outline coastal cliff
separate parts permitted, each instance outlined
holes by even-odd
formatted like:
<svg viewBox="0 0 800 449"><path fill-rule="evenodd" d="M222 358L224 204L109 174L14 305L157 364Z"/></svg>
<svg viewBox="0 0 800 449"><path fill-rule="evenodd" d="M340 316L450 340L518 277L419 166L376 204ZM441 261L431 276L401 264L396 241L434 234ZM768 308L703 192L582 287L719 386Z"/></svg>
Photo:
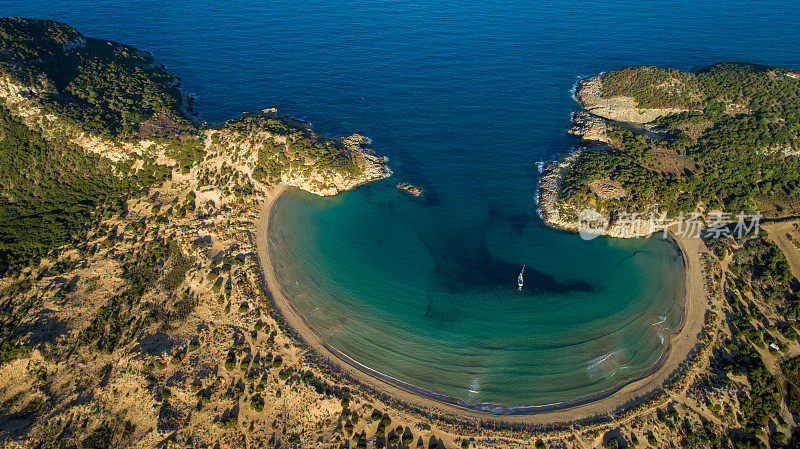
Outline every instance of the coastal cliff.
<svg viewBox="0 0 800 449"><path fill-rule="evenodd" d="M332 171L321 169L301 170L289 170L281 174L281 182L321 196L328 196L337 194L344 191L351 190L361 185L387 177L391 175L391 170L387 167L385 158L379 155L369 147L369 141L366 137L356 134L340 139L344 147L357 168L356 173L343 173L339 171Z"/></svg>

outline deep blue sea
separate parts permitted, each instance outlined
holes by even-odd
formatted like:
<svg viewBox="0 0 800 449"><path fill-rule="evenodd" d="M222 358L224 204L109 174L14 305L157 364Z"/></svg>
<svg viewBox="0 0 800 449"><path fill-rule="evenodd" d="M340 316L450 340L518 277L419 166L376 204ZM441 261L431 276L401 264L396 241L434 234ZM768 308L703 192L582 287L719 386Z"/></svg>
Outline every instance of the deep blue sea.
<svg viewBox="0 0 800 449"><path fill-rule="evenodd" d="M686 69L721 61L744 61L800 68L800 54L795 37L800 21L798 1L475 1L198 1L0 1L0 14L65 21L87 35L123 42L147 50L183 80L183 88L194 95L202 119L215 122L274 105L283 113L312 122L318 131L341 136L356 132L372 137L374 150L389 157L394 177L333 198L320 198L293 190L277 204L272 243L280 278L297 307L332 345L372 368L427 389L467 401L523 405L550 403L578 398L610 388L650 367L665 348L660 337L679 322L683 277L679 254L665 241L597 239L591 242L543 226L536 213L537 163L569 149L577 142L565 133L576 105L569 92L580 77L623 66L658 65ZM426 198L414 199L393 187L403 180L426 188ZM517 292L516 277L526 264L526 288Z"/></svg>

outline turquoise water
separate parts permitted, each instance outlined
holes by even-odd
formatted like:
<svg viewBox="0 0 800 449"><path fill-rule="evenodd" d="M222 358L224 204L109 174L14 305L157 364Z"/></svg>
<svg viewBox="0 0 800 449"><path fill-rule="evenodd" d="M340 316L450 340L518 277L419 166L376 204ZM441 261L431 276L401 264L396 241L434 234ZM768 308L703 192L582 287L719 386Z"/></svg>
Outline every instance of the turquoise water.
<svg viewBox="0 0 800 449"><path fill-rule="evenodd" d="M292 191L278 203L273 246L281 265L278 273L296 305L332 345L372 368L427 389L468 401L524 405L563 401L602 391L647 369L663 351L657 329L676 327L680 317L681 261L666 241L581 240L577 236L545 228L537 217L534 197L538 176L535 164L576 144L565 132L576 105L569 92L579 77L622 66L652 64L686 69L719 61L743 61L800 67L800 55L793 40L800 11L797 1L647 1L387 1L157 2L35 1L0 3L2 14L54 19L70 23L87 35L110 38L148 50L182 78L204 120L216 121L270 106L313 123L319 131L341 135L356 131L373 138L375 150L390 157L394 177L331 199ZM414 199L392 187L398 181L417 183L427 190L425 199ZM526 264L526 289L516 291L516 274Z"/></svg>
<svg viewBox="0 0 800 449"><path fill-rule="evenodd" d="M544 229L538 221L524 225L491 214L487 205L482 217L448 218L449 209L414 200L388 185L375 185L332 200L294 191L276 203L269 246L276 261L278 277L296 308L331 345L373 369L431 391L475 403L488 402L509 405L548 404L587 396L610 388L652 366L665 348L658 334L680 322L683 283L682 260L674 248L663 240L628 241L601 239L586 243L575 235ZM527 264L523 291L517 290L516 277L523 264ZM467 227L470 221L482 219L482 226Z"/></svg>

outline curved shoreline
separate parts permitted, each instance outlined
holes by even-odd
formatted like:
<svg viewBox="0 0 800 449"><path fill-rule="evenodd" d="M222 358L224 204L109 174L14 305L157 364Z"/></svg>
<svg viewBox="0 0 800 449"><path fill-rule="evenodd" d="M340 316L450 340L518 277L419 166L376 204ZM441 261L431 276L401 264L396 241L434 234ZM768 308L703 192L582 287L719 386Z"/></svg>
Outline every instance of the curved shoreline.
<svg viewBox="0 0 800 449"><path fill-rule="evenodd" d="M277 280L269 251L268 233L275 202L286 190L286 186L281 185L267 193L255 231L255 241L266 289L269 293L275 309L297 339L328 365L355 382L391 398L410 408L420 408L424 411L447 415L458 420L500 420L510 424L548 424L581 420L612 412L621 406L641 399L660 389L665 381L678 369L696 343L705 318L704 286L700 261L700 247L697 243L672 235L674 243L682 254L685 270L685 290L683 311L678 329L670 334L666 348L655 364L638 376L626 380L619 385L595 394L564 402L529 406L504 406L496 404L474 404L426 390L384 374L362 364L327 344L284 295Z"/></svg>

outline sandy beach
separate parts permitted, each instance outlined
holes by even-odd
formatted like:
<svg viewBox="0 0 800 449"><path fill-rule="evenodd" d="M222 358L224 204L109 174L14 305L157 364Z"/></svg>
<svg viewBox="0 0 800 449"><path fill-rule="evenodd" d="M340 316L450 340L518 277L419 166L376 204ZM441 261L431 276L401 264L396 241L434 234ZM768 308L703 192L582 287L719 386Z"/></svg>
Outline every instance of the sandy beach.
<svg viewBox="0 0 800 449"><path fill-rule="evenodd" d="M708 304L703 272L700 258L705 246L701 239L689 239L678 236L673 237L683 256L686 271L685 302L683 318L680 328L667 338L669 348L654 367L642 377L628 381L620 386L593 396L555 405L495 410L474 408L472 404L457 404L451 399L416 387L383 375L361 364L327 344L297 311L281 290L273 269L267 238L271 216L275 202L286 190L286 186L280 185L271 190L264 199L261 215L256 224L255 235L258 254L266 285L276 310L283 321L291 330L298 342L320 356L333 368L353 381L418 411L465 422L493 421L509 424L541 425L580 420L611 412L623 405L629 405L662 387L664 383L685 360L698 341L698 335L702 329Z"/></svg>

